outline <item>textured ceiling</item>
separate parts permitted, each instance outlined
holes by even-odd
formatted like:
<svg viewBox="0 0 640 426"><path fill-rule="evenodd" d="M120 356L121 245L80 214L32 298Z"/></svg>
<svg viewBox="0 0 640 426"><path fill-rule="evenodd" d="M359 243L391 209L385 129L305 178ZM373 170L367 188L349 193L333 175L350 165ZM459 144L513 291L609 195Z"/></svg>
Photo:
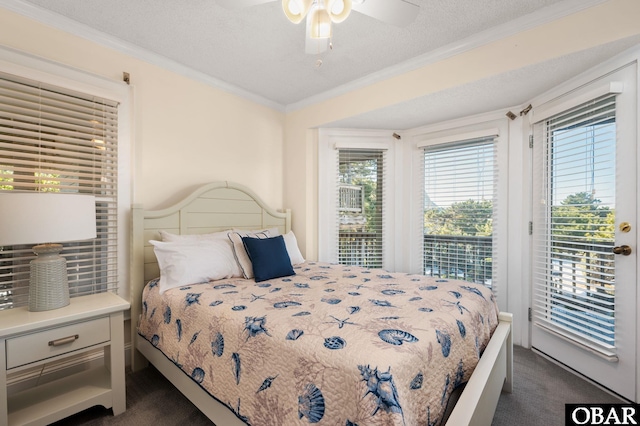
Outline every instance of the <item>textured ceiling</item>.
<svg viewBox="0 0 640 426"><path fill-rule="evenodd" d="M462 44L477 35L518 23L525 26L528 21L539 20L565 6L579 7L581 2L577 0L406 0L421 7L416 20L402 29L354 11L345 22L334 26L333 49L318 55L305 54L305 26L291 24L283 14L280 0L236 10L225 9L214 0L17 0L58 14L125 42L162 56L232 87L253 95L285 110L366 79L374 79L379 75L443 49ZM546 89L552 83L616 53L629 42L591 52L583 52L572 58L559 58L551 64L537 66L441 93L334 124L341 126L405 129L430 122L432 117L447 118L467 110L472 113L471 103L488 111L488 105L504 107L526 101L532 90ZM511 95L494 96L500 84L511 84ZM524 87L521 79L529 77L536 82ZM464 96L467 102L454 102ZM316 66L318 59L322 59L322 66ZM469 103L473 94L478 100Z"/></svg>
<svg viewBox="0 0 640 426"><path fill-rule="evenodd" d="M236 10L228 10L211 0L26 0L31 3L85 24L95 29L174 60L206 74L283 105L289 105L468 37L481 31L507 22L559 1L553 0L410 0L420 6L419 16L409 26L400 29L354 11L343 24L334 25L333 50L320 55L305 54L305 24L294 25L285 18L280 0ZM316 67L317 58L322 58L323 66Z"/></svg>

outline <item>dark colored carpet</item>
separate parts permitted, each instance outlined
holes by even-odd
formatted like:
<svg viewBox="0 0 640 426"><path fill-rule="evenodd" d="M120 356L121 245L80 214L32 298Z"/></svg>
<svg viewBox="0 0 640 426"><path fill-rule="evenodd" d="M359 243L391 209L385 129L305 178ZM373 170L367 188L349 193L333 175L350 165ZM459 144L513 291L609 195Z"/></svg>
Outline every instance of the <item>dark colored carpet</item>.
<svg viewBox="0 0 640 426"><path fill-rule="evenodd" d="M525 426L542 425L547 426L564 425L564 403L614 403L622 401L529 350L519 347L514 347L514 390L512 394L503 394L500 398L492 426ZM111 411L100 407L92 408L55 424L55 426L80 425L90 426L109 425L167 425L184 426L211 425L210 421L203 415L152 366L139 371L127 374L127 411L116 417L111 416Z"/></svg>
<svg viewBox="0 0 640 426"><path fill-rule="evenodd" d="M565 403L619 403L624 401L606 392L530 350L514 345L514 385L513 393L508 394L503 393L498 404L492 426L531 426L535 425L554 426L564 426Z"/></svg>
<svg viewBox="0 0 640 426"><path fill-rule="evenodd" d="M164 426L187 426L212 425L211 421L207 418L166 379L154 368L154 367L150 366L139 371L126 374L127 407L124 413L116 417L112 416L112 412L100 406L89 409L54 424L56 426L75 426L126 425L145 426L149 425Z"/></svg>

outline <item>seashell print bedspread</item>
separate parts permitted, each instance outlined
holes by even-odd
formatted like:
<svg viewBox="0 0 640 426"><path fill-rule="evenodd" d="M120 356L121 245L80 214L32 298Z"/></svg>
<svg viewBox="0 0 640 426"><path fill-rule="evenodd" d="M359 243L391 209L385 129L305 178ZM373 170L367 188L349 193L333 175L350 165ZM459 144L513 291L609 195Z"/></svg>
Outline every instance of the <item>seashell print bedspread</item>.
<svg viewBox="0 0 640 426"><path fill-rule="evenodd" d="M210 394L233 410L240 419L253 426L284 425L440 425L450 395L454 388L467 381L498 322L498 309L490 289L472 283L348 266L307 262L295 267L296 275L257 283L253 280L228 279L170 290L161 296L154 279L145 288L139 334L148 340Z"/></svg>

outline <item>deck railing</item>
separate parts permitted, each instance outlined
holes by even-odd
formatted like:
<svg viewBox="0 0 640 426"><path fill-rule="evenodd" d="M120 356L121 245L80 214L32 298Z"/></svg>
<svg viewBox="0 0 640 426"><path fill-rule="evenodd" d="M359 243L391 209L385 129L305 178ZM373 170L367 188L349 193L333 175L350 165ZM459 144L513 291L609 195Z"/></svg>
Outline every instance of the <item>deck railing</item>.
<svg viewBox="0 0 640 426"><path fill-rule="evenodd" d="M357 213L359 214L363 213L364 203L364 193L362 185L343 185L338 186L339 194L339 201L338 210L341 212Z"/></svg>
<svg viewBox="0 0 640 426"><path fill-rule="evenodd" d="M437 276L443 278L459 279L491 286L492 280L492 237L435 235L425 234L423 248L423 274L431 276Z"/></svg>
<svg viewBox="0 0 640 426"><path fill-rule="evenodd" d="M458 236L424 235L423 241L424 253L423 274L445 278L455 278L490 285L492 277L492 237L470 237ZM375 268L383 267L381 234L373 232L350 232L340 231L339 236L339 250L338 263Z"/></svg>
<svg viewBox="0 0 640 426"><path fill-rule="evenodd" d="M339 239L338 262L342 264L362 266L369 268L382 268L382 242L380 233L370 232L339 232Z"/></svg>
<svg viewBox="0 0 640 426"><path fill-rule="evenodd" d="M426 233L423 237L423 274L445 278L456 278L491 286L493 278L493 254L492 237L431 235ZM567 278L570 276L588 291L594 286L603 281L603 270L612 273L613 257L595 260L591 258L581 262L575 260L576 245L568 242L566 244L556 242L553 248L552 268L557 287L561 288L560 281L562 276ZM339 263L369 267L382 267L382 245L380 233L371 232L352 232L340 231L339 236ZM575 280L575 275L582 270L584 284L579 280ZM600 247L604 244L613 246L613 243L598 243ZM582 245L582 249L589 251L589 247Z"/></svg>

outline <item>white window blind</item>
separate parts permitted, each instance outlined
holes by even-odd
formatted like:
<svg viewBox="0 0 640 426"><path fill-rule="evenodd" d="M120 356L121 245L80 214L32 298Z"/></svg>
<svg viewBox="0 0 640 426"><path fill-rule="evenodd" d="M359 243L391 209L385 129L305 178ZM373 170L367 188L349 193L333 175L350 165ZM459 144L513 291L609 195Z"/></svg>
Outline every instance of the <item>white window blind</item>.
<svg viewBox="0 0 640 426"><path fill-rule="evenodd" d="M534 126L534 277L534 323L606 354L612 355L615 347L615 301L614 256L611 252L615 235L615 150L616 137L615 114L615 94L606 95L545 119Z"/></svg>
<svg viewBox="0 0 640 426"><path fill-rule="evenodd" d="M384 184L387 167L386 160L386 150L370 149L339 149L338 158L337 194L338 246L338 262L342 264L365 266L371 268L379 268L383 267L384 245L384 237L383 232L385 203Z"/></svg>
<svg viewBox="0 0 640 426"><path fill-rule="evenodd" d="M494 289L496 284L494 271L497 266L497 244L493 244L497 237L497 180L498 174L496 136L492 136L450 143L434 145L424 147L424 197L420 212L423 219L423 271L425 275L464 280L483 284Z"/></svg>
<svg viewBox="0 0 640 426"><path fill-rule="evenodd" d="M66 243L61 254L66 258L71 297L117 289L117 179L118 175L117 152L117 103L112 101L7 74L0 73L0 191L30 191L93 194L96 198L97 236L95 240ZM35 257L30 246L0 247L0 308L26 305L28 300L29 262Z"/></svg>

